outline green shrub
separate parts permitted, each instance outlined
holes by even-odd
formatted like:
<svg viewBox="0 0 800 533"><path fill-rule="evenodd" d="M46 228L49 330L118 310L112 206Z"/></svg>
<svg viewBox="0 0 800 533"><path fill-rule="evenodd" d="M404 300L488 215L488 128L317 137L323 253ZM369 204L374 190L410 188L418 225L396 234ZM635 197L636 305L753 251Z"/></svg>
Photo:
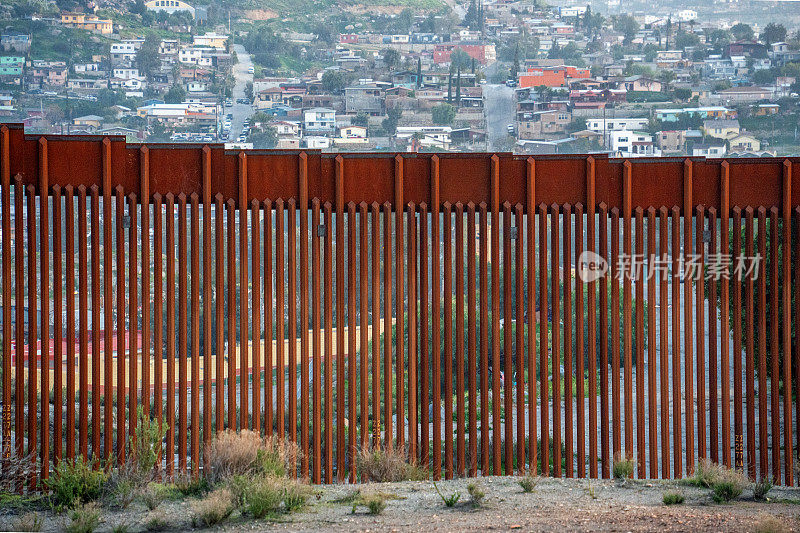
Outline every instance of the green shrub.
<svg viewBox="0 0 800 533"><path fill-rule="evenodd" d="M726 470L725 467L713 462L708 459L701 459L698 464L695 473L693 477L686 480L685 483L700 487L712 487L712 485L723 477Z"/></svg>
<svg viewBox="0 0 800 533"><path fill-rule="evenodd" d="M187 475L177 476L173 487L181 494L187 497L199 497L204 495L209 492L210 488L208 480L202 477L195 479Z"/></svg>
<svg viewBox="0 0 800 533"><path fill-rule="evenodd" d="M290 482L284 490L284 504L287 512L291 513L299 510L305 505L308 495L308 488L301 484L296 482Z"/></svg>
<svg viewBox="0 0 800 533"><path fill-rule="evenodd" d="M155 510L165 498L166 495L163 486L154 483L150 483L140 491L140 498L146 507L151 511Z"/></svg>
<svg viewBox="0 0 800 533"><path fill-rule="evenodd" d="M480 507L482 504L485 497L485 492L478 484L474 483L469 483L467 486L467 490L470 497L470 503L475 507Z"/></svg>
<svg viewBox="0 0 800 533"><path fill-rule="evenodd" d="M165 515L161 512L154 513L150 513L144 523L145 530L153 532L162 531L168 529L169 525Z"/></svg>
<svg viewBox="0 0 800 533"><path fill-rule="evenodd" d="M765 500L767 495L773 487L772 479L768 477L754 484L753 489L753 493L754 499L760 501Z"/></svg>
<svg viewBox="0 0 800 533"><path fill-rule="evenodd" d="M371 495L364 499L364 504L366 507L369 514L374 515L380 515L384 511L386 507L386 503L384 498L378 495Z"/></svg>
<svg viewBox="0 0 800 533"><path fill-rule="evenodd" d="M744 487L744 483L732 476L728 476L726 479L720 480L714 483L712 487L712 499L717 503L727 503L738 498L742 494Z"/></svg>
<svg viewBox="0 0 800 533"><path fill-rule="evenodd" d="M124 524L119 524L113 527L111 531L113 532L111 533L128 533L130 529L130 526L126 523L122 523Z"/></svg>
<svg viewBox="0 0 800 533"><path fill-rule="evenodd" d="M66 533L91 533L96 529L99 524L100 513L99 508L96 502L92 502L76 508L70 512L70 523L65 526Z"/></svg>
<svg viewBox="0 0 800 533"><path fill-rule="evenodd" d="M269 477L250 482L245 493L240 496L246 508L247 512L257 519L261 519L268 515L277 514L281 509L281 505L284 498L284 489L279 482ZM239 487L244 486L239 480Z"/></svg>
<svg viewBox="0 0 800 533"><path fill-rule="evenodd" d="M540 479L538 476L527 475L519 479L518 482L522 489L524 493L529 493L533 492L538 483Z"/></svg>
<svg viewBox="0 0 800 533"><path fill-rule="evenodd" d="M666 505L674 505L683 504L685 500L684 495L678 492L668 492L663 495L663 503Z"/></svg>
<svg viewBox="0 0 800 533"><path fill-rule="evenodd" d="M445 505L449 508L454 507L461 497L459 492L454 493L449 496L445 496L439 491L438 487L434 481L433 485L437 493L440 497Z"/></svg>
<svg viewBox="0 0 800 533"><path fill-rule="evenodd" d="M45 485L52 492L51 497L53 507L57 510L73 507L77 504L85 504L97 500L102 494L103 488L108 479L108 474L101 469L95 469L96 462L87 462L79 455L74 461L65 460L60 462L49 479L45 481Z"/></svg>
<svg viewBox="0 0 800 533"><path fill-rule="evenodd" d="M623 459L618 457L616 461L614 462L612 470L614 479L621 480L625 480L631 478L634 472L634 461L631 457Z"/></svg>

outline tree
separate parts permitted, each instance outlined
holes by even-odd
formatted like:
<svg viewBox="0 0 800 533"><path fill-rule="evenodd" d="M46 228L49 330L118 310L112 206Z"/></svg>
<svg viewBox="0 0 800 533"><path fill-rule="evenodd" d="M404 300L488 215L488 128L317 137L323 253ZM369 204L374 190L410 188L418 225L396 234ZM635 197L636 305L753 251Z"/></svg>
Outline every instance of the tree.
<svg viewBox="0 0 800 533"><path fill-rule="evenodd" d="M519 45L517 44L516 48L515 48L511 74L515 80L520 70L519 57Z"/></svg>
<svg viewBox="0 0 800 533"><path fill-rule="evenodd" d="M694 47L700 45L700 38L697 34L693 33L685 32L679 32L676 37L675 42L675 47L680 50L684 49L688 47Z"/></svg>
<svg viewBox="0 0 800 533"><path fill-rule="evenodd" d="M180 103L184 101L186 97L186 92L180 84L174 83L167 92L164 97L164 101L167 103Z"/></svg>
<svg viewBox="0 0 800 533"><path fill-rule="evenodd" d="M389 136L394 136L396 132L400 117L402 116L402 109L398 108L392 108L387 111L387 115L382 122L382 126L385 132Z"/></svg>
<svg viewBox="0 0 800 533"><path fill-rule="evenodd" d="M248 100L248 101L252 102L254 98L254 89L253 82L249 80L246 84L245 89L245 96Z"/></svg>
<svg viewBox="0 0 800 533"><path fill-rule="evenodd" d="M450 57L451 65L451 69L457 69L462 68L464 69L469 68L471 61L471 56L461 48L457 46L452 52Z"/></svg>
<svg viewBox="0 0 800 533"><path fill-rule="evenodd" d="M368 116L364 112L360 112L351 120L351 124L355 126L368 127Z"/></svg>
<svg viewBox="0 0 800 533"><path fill-rule="evenodd" d="M658 75L659 81L661 81L664 86L663 92L668 92L670 83L674 80L676 76L674 72L670 70L661 70Z"/></svg>
<svg viewBox="0 0 800 533"><path fill-rule="evenodd" d="M456 107L460 107L461 93L461 69L459 68L457 72L456 97L455 95L456 104Z"/></svg>
<svg viewBox="0 0 800 533"><path fill-rule="evenodd" d="M773 43L786 41L787 29L781 24L769 23L764 29L759 38L767 44L765 45L769 46Z"/></svg>
<svg viewBox="0 0 800 533"><path fill-rule="evenodd" d="M155 32L148 33L136 55L135 63L141 75L145 75L148 79L152 79L153 74L157 72L160 68L161 64L159 55L160 39Z"/></svg>
<svg viewBox="0 0 800 533"><path fill-rule="evenodd" d="M432 121L438 125L449 125L453 123L456 113L456 107L449 104L444 103L433 107L432 110Z"/></svg>
<svg viewBox="0 0 800 533"><path fill-rule="evenodd" d="M277 132L275 128L271 126L265 126L262 131L257 131L253 133L248 137L248 141L252 143L254 148L268 149L273 148L277 145Z"/></svg>
<svg viewBox="0 0 800 533"><path fill-rule="evenodd" d="M323 75L321 81L323 89L330 93L339 93L343 91L345 86L345 80L341 72L331 70L327 70Z"/></svg>
<svg viewBox="0 0 800 533"><path fill-rule="evenodd" d="M731 28L731 32L735 40L739 41L748 40L752 40L754 35L753 29L750 25L742 23L738 23Z"/></svg>
<svg viewBox="0 0 800 533"><path fill-rule="evenodd" d="M626 14L613 17L612 20L613 29L624 34L624 43L627 44L631 42L639 29L639 25L632 16Z"/></svg>
<svg viewBox="0 0 800 533"><path fill-rule="evenodd" d="M400 62L401 57L399 51L395 49L390 48L383 50L382 55L383 61L387 68L391 70L395 68Z"/></svg>
<svg viewBox="0 0 800 533"><path fill-rule="evenodd" d="M477 5L475 0L471 0L464 18L464 24L472 30L478 30L481 24L480 17L480 13Z"/></svg>

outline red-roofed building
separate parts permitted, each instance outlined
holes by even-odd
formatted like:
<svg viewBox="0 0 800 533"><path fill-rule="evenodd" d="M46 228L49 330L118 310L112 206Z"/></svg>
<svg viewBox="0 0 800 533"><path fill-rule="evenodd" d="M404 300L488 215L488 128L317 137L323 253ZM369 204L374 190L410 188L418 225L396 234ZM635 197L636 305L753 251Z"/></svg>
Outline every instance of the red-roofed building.
<svg viewBox="0 0 800 533"><path fill-rule="evenodd" d="M580 79L586 79L591 77L590 69L562 65L551 67L530 67L527 72L519 76L519 88L544 86L549 87L558 87L567 86L571 80Z"/></svg>

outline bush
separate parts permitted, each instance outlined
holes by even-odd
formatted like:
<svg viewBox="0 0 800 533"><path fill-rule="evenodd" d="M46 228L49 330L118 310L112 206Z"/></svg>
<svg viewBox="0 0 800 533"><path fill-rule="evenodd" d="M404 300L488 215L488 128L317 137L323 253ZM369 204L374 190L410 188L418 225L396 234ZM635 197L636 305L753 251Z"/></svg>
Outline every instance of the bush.
<svg viewBox="0 0 800 533"><path fill-rule="evenodd" d="M779 518L771 515L765 514L760 516L753 530L756 533L782 533L790 530Z"/></svg>
<svg viewBox="0 0 800 533"><path fill-rule="evenodd" d="M151 511L155 510L165 498L165 492L161 486L157 484L151 483L140 491L140 497L145 506Z"/></svg>
<svg viewBox="0 0 800 533"><path fill-rule="evenodd" d="M60 462L49 479L45 481L46 487L51 490L52 505L57 510L71 508L77 504L85 504L95 501L101 496L103 488L108 479L108 475L101 469L95 469L96 462L87 462L79 455L74 461L65 460Z"/></svg>
<svg viewBox="0 0 800 533"><path fill-rule="evenodd" d="M190 475L185 475L176 476L174 487L181 495L188 497L199 497L204 495L209 492L210 488L208 480L205 478L201 478L193 479Z"/></svg>
<svg viewBox="0 0 800 533"><path fill-rule="evenodd" d="M459 501L460 497L460 493L458 492L453 493L449 496L444 496L440 491L437 486L435 482L433 484L435 490L442 500L446 507L450 508L455 506L458 501Z"/></svg>
<svg viewBox="0 0 800 533"><path fill-rule="evenodd" d="M773 487L772 479L768 477L754 484L753 489L753 496L755 500L765 500L767 495Z"/></svg>
<svg viewBox="0 0 800 533"><path fill-rule="evenodd" d="M257 519L260 519L268 515L275 514L281 510L281 506L284 496L284 491L282 485L277 480L269 478L262 478L248 484L246 493L239 496L242 502L246 507L247 512ZM239 478L238 486L242 487L241 478Z"/></svg>
<svg viewBox="0 0 800 533"><path fill-rule="evenodd" d="M193 504L194 520L202 525L210 527L220 523L227 519L234 509L231 491L226 488L222 488L216 490L203 499Z"/></svg>
<svg viewBox="0 0 800 533"><path fill-rule="evenodd" d="M467 486L468 493L470 497L470 503L475 507L479 507L482 505L485 494L484 490L476 483L469 483Z"/></svg>
<svg viewBox="0 0 800 533"><path fill-rule="evenodd" d="M663 503L666 505L674 505L683 504L685 500L684 495L678 492L668 492L663 495Z"/></svg>
<svg viewBox="0 0 800 533"><path fill-rule="evenodd" d="M688 484L700 487L706 487L710 488L717 481L723 478L726 469L722 466L713 462L708 459L701 459L699 462L694 476L686 481Z"/></svg>
<svg viewBox="0 0 800 533"><path fill-rule="evenodd" d="M284 504L287 512L290 513L300 510L304 506L305 506L308 495L307 487L297 482L289 482L284 490Z"/></svg>
<svg viewBox="0 0 800 533"><path fill-rule="evenodd" d="M625 480L631 478L634 472L634 461L631 457L623 459L618 457L616 461L614 462L612 471L614 479L621 480Z"/></svg>
<svg viewBox="0 0 800 533"><path fill-rule="evenodd" d="M145 530L153 532L162 531L168 529L169 525L165 515L161 512L154 513L150 513L144 523Z"/></svg>
<svg viewBox="0 0 800 533"><path fill-rule="evenodd" d="M742 493L747 484L747 480L743 474L735 470L726 470L721 478L714 482L712 486L712 499L717 503L726 503L738 498Z"/></svg>
<svg viewBox="0 0 800 533"><path fill-rule="evenodd" d="M374 515L380 515L385 510L386 504L385 499L379 495L370 495L364 499L363 503L366 507L369 514Z"/></svg>
<svg viewBox="0 0 800 533"><path fill-rule="evenodd" d="M527 475L519 479L518 484L522 487L523 492L528 493L532 493L537 485L540 479L538 476Z"/></svg>
<svg viewBox="0 0 800 533"><path fill-rule="evenodd" d="M100 511L96 502L92 502L81 506L73 510L70 514L70 523L65 526L66 533L91 533L96 529L99 524Z"/></svg>
<svg viewBox="0 0 800 533"><path fill-rule="evenodd" d="M422 480L428 478L428 472L408 461L405 449L392 446L387 447L368 447L360 449L356 459L357 468L363 477L370 481L379 482L393 482L409 480Z"/></svg>
<svg viewBox="0 0 800 533"><path fill-rule="evenodd" d="M239 433L229 430L219 434L209 447L209 457L210 471L208 475L210 481L214 483L239 475L251 476L260 474L281 477L285 477L288 471L295 471L302 455L297 444L272 438L263 439L258 432L243 430Z"/></svg>

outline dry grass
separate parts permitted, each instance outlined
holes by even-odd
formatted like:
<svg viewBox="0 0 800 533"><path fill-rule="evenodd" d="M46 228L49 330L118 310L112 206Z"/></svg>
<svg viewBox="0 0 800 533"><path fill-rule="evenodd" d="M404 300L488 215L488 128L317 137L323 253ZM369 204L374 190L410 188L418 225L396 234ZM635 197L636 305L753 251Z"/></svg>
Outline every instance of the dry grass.
<svg viewBox="0 0 800 533"><path fill-rule="evenodd" d="M358 471L371 482L394 482L410 480L422 480L428 478L428 473L423 469L407 460L406 449L393 446L386 447L369 447L360 449L356 459Z"/></svg>
<svg viewBox="0 0 800 533"><path fill-rule="evenodd" d="M210 527L220 523L227 519L234 510L233 498L231 492L226 488L222 488L214 491L205 498L194 503L192 507L194 514L193 521L205 526Z"/></svg>
<svg viewBox="0 0 800 533"><path fill-rule="evenodd" d="M43 523L42 516L35 512L30 512L21 516L16 522L13 528L14 531L33 532L42 531Z"/></svg>
<svg viewBox="0 0 800 533"><path fill-rule="evenodd" d="M762 514L758 518L753 530L756 533L783 533L789 531L785 523L775 516L766 514Z"/></svg>
<svg viewBox="0 0 800 533"><path fill-rule="evenodd" d="M526 493L531 493L534 491L540 480L539 476L531 475L527 475L519 479L518 483L522 489Z"/></svg>
<svg viewBox="0 0 800 533"><path fill-rule="evenodd" d="M694 476L686 481L689 484L697 486L710 488L718 481L723 479L727 470L724 466L704 458L705 459L700 459Z"/></svg>
<svg viewBox="0 0 800 533"><path fill-rule="evenodd" d="M478 507L482 506L485 496L485 492L479 484L475 483L469 483L467 486L467 490L470 497L470 502L473 507Z"/></svg>
<svg viewBox="0 0 800 533"><path fill-rule="evenodd" d="M290 471L296 470L302 455L298 446L290 442L273 438L262 438L258 432L244 430L238 433L230 430L219 434L209 447L209 457L210 471L208 475L209 482L214 483L229 479L238 475L250 476L259 474L283 477Z"/></svg>
<svg viewBox="0 0 800 533"><path fill-rule="evenodd" d="M5 460L6 462L0 470L0 492L14 492L16 484L21 480L25 480L29 479L39 471L39 460L35 453L22 457L18 457L13 453Z"/></svg>

